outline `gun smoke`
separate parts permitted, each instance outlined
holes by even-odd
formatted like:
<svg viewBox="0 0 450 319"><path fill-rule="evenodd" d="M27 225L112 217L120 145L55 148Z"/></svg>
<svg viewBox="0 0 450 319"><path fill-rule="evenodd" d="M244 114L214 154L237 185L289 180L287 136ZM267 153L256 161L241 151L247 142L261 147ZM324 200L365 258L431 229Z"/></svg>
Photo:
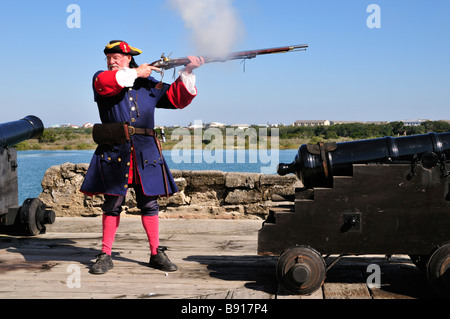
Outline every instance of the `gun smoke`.
<svg viewBox="0 0 450 319"><path fill-rule="evenodd" d="M242 24L239 18L236 10L232 5L232 0L169 0L173 8L178 11L185 23L185 27L192 30L192 39L199 54L205 54L220 57L225 56L232 51L233 46L239 41L243 34Z"/></svg>

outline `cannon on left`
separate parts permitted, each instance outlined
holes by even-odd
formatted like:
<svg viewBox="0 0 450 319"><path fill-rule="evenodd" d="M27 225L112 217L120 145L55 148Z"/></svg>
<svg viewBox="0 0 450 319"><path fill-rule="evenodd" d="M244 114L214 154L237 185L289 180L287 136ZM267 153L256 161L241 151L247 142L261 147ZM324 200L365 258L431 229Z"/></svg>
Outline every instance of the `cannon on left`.
<svg viewBox="0 0 450 319"><path fill-rule="evenodd" d="M51 210L47 209L46 205L38 198L27 198L20 207L19 204L17 171L18 170L17 157L17 150L11 146L26 140L38 138L42 135L44 128L42 121L37 116L29 115L22 119L16 121L0 124L0 226L0 230L9 228L17 230L25 235L34 236L45 232L45 225L54 223L55 219L55 213Z"/></svg>

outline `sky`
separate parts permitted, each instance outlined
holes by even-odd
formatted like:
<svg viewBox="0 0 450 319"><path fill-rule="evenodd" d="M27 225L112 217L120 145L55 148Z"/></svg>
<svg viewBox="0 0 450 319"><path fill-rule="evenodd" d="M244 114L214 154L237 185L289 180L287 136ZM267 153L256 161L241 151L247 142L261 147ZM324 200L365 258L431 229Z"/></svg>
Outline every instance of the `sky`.
<svg viewBox="0 0 450 319"><path fill-rule="evenodd" d="M0 109L3 123L20 119L28 115L39 116L46 127L56 124L73 124L96 123L100 121L92 90L92 77L96 71L105 69L106 63L103 48L110 40L121 39L144 52L136 58L137 64L154 62L164 53L174 58L190 55L203 55L216 49L238 51L302 44L310 46L306 51L263 56L245 62L245 66L239 61L206 64L195 71L198 95L185 110L157 110L156 125L188 125L194 121L249 124L291 124L297 120L366 121L394 121L412 119L448 120L450 101L450 0L348 0L344 1L328 0L149 0L143 1L89 0L22 0L12 1L0 0L2 4L0 14L1 42ZM163 80L168 83L174 82L173 71L167 71ZM73 10L72 3L80 10Z"/></svg>

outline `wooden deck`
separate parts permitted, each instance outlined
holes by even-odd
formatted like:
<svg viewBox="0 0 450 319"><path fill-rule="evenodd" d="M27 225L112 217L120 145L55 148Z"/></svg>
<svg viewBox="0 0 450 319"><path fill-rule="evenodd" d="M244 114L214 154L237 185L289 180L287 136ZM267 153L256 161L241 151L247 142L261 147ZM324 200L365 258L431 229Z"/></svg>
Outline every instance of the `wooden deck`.
<svg viewBox="0 0 450 319"><path fill-rule="evenodd" d="M166 273L145 266L149 259L148 243L139 217L127 217L123 215L113 250L114 269L104 275L92 275L88 271L101 247L101 218L57 218L55 224L48 226L47 233L33 238L10 235L4 233L0 234L0 299L26 298L31 299L51 298L76 299L82 298L105 299L179 299L183 298L196 299L358 299L420 299L435 298L428 287L423 273L411 263L407 256L393 256L389 261L382 256L345 257L329 270L323 288L310 296L291 296L278 287L275 275L276 257L257 256L257 237L262 221L198 220L161 220L160 226L161 244L169 248L167 254L179 267L178 272ZM379 264L381 271L381 287L368 289L366 282L368 264Z"/></svg>

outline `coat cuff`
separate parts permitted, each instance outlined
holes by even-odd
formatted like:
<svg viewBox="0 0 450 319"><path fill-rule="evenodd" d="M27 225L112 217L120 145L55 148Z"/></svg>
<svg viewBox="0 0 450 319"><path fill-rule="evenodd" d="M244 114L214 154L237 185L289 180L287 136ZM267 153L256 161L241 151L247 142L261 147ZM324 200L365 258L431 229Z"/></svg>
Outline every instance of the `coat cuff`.
<svg viewBox="0 0 450 319"><path fill-rule="evenodd" d="M103 96L113 96L118 94L124 87L122 86L117 82L116 75L118 71L116 70L114 71L105 71L101 73L96 77L94 82L94 86L98 94L102 95Z"/></svg>
<svg viewBox="0 0 450 319"><path fill-rule="evenodd" d="M197 94L197 91L195 87L192 91L192 93L188 91L180 76L176 81L172 83L166 93L168 99L176 108L181 109L185 108L190 104Z"/></svg>

